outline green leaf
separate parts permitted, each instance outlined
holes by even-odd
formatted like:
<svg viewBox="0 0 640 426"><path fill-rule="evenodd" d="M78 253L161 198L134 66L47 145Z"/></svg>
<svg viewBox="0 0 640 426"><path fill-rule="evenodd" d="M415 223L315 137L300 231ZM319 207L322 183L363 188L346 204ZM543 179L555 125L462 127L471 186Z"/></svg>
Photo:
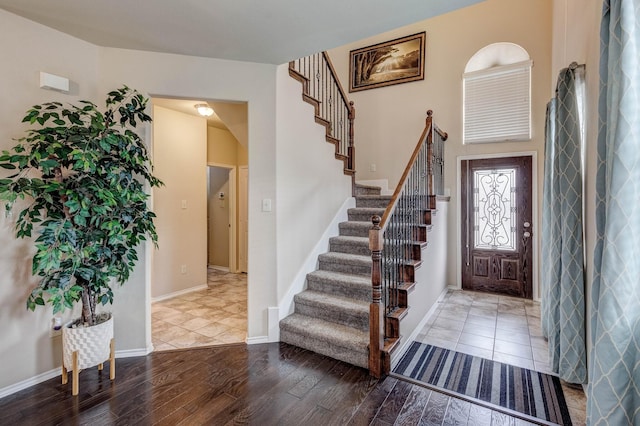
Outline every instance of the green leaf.
<svg viewBox="0 0 640 426"><path fill-rule="evenodd" d="M6 169L16 169L16 166L10 163L0 163L0 167Z"/></svg>

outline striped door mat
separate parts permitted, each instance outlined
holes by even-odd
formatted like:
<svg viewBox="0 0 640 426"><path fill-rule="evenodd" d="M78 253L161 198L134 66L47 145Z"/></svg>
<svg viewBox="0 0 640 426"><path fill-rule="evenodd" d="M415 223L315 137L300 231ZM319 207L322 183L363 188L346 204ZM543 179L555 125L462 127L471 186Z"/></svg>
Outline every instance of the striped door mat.
<svg viewBox="0 0 640 426"><path fill-rule="evenodd" d="M563 425L572 425L559 378L546 374L441 348L414 341L395 369L394 373L444 389L497 405L550 422Z"/></svg>

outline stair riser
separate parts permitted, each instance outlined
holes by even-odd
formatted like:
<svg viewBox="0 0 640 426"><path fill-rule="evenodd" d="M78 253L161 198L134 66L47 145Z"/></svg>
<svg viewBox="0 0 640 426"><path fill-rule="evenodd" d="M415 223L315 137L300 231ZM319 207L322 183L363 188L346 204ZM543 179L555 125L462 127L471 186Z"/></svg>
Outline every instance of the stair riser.
<svg viewBox="0 0 640 426"><path fill-rule="evenodd" d="M345 310L340 310L329 306L321 305L309 305L298 299L295 300L295 311L300 314L348 326L364 331L368 330L369 323L368 312L348 312Z"/></svg>
<svg viewBox="0 0 640 426"><path fill-rule="evenodd" d="M355 190L355 194L356 196L361 195L380 195L381 189L379 188L374 188L364 187L356 185Z"/></svg>
<svg viewBox="0 0 640 426"><path fill-rule="evenodd" d="M340 272L350 274L371 276L371 265L350 264L329 262L321 260L319 260L319 269L324 270L336 272Z"/></svg>
<svg viewBox="0 0 640 426"><path fill-rule="evenodd" d="M359 255L370 256L371 252L369 248L368 242L364 243L350 243L330 241L330 251L333 252L345 253Z"/></svg>
<svg viewBox="0 0 640 426"><path fill-rule="evenodd" d="M339 224L339 235L342 236L369 237L369 231L372 226L371 222L368 223L366 227L359 226L355 226L348 222L346 222Z"/></svg>
<svg viewBox="0 0 640 426"><path fill-rule="evenodd" d="M280 340L283 342L334 358L363 368L368 368L368 352L359 352L331 344L327 342L300 335L290 331L285 328L281 328L280 333Z"/></svg>
<svg viewBox="0 0 640 426"><path fill-rule="evenodd" d="M364 287L352 285L351 286L346 283L340 283L338 282L319 279L314 279L308 278L307 287L310 290L317 291L337 296L347 297L363 301L370 301L372 292L371 287Z"/></svg>
<svg viewBox="0 0 640 426"><path fill-rule="evenodd" d="M378 216L382 217L383 212L379 213L381 214L368 212L353 211L349 211L348 214L348 220L351 221L355 221L366 222L371 223L372 219L373 216L377 214Z"/></svg>
<svg viewBox="0 0 640 426"><path fill-rule="evenodd" d="M386 208L388 205L390 200L386 198L380 199L360 198L356 198L356 208Z"/></svg>

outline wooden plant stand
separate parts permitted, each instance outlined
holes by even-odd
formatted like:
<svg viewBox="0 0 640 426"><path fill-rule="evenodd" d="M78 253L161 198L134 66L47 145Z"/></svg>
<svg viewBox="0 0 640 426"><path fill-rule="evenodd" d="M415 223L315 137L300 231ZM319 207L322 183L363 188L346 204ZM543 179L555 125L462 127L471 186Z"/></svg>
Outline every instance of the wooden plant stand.
<svg viewBox="0 0 640 426"><path fill-rule="evenodd" d="M80 370L78 367L78 351L74 351L72 357L73 361L72 374L72 395L76 397L79 393L79 376ZM110 354L109 359L110 365L109 376L110 380L115 380L115 340L112 338L110 341ZM63 363L62 368L62 384L64 385L68 383L68 372ZM98 370L102 371L104 367L102 362L98 366Z"/></svg>

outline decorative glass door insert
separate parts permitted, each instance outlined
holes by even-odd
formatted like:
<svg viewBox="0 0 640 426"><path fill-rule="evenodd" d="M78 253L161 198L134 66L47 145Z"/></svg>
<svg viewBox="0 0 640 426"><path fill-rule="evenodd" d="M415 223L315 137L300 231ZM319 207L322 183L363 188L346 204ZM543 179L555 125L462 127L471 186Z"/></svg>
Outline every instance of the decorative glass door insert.
<svg viewBox="0 0 640 426"><path fill-rule="evenodd" d="M474 248L479 249L502 250L514 251L516 243L517 213L516 190L516 168L509 169L479 170L473 170L474 187L473 191L474 195L473 210L475 218L474 223Z"/></svg>

